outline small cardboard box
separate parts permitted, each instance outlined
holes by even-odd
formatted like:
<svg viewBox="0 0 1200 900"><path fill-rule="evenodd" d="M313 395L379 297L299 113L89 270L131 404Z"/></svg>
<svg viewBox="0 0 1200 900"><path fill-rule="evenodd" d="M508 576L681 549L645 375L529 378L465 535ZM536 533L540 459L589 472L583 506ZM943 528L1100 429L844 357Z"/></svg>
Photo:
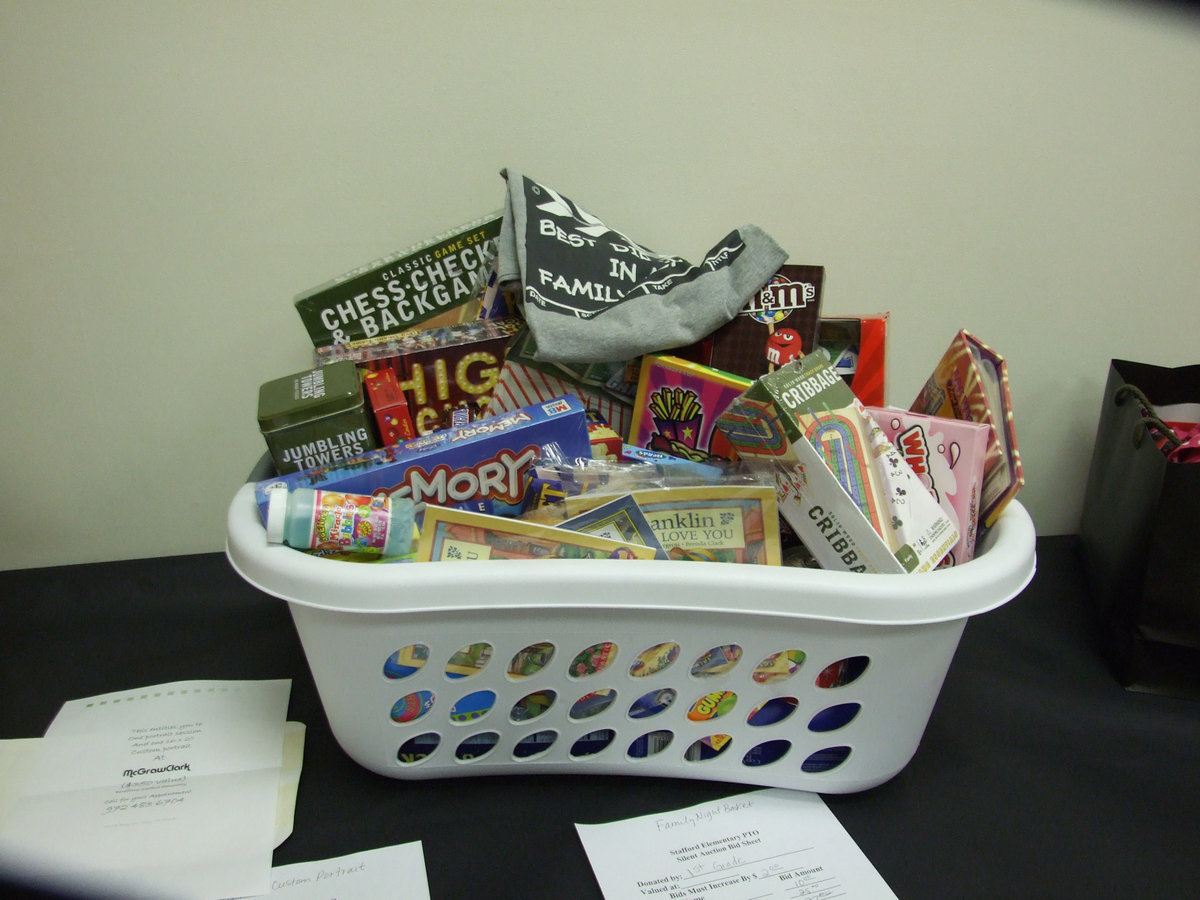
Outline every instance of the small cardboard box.
<svg viewBox="0 0 1200 900"><path fill-rule="evenodd" d="M938 565L958 539L957 530L838 374L819 355L811 355L758 379L722 416L718 425L743 459L774 464L779 510L822 567L859 572L907 573L928 571Z"/></svg>
<svg viewBox="0 0 1200 900"><path fill-rule="evenodd" d="M973 559L978 531L984 466L990 429L985 424L910 412L893 408L867 407L872 418L909 464L917 476L951 518L960 534L959 540L942 565L956 565Z"/></svg>
<svg viewBox="0 0 1200 900"><path fill-rule="evenodd" d="M730 460L733 454L727 439L716 427L716 422L729 405L752 384L751 380L668 355L646 354L642 360L628 443L697 462L714 459Z"/></svg>

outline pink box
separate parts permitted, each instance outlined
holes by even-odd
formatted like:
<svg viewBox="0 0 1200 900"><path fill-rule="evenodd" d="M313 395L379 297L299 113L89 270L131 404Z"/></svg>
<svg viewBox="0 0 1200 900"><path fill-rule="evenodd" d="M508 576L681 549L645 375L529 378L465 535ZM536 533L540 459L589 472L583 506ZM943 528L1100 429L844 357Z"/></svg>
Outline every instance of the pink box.
<svg viewBox="0 0 1200 900"><path fill-rule="evenodd" d="M958 528L960 539L940 565L947 566L965 562L973 558L977 536L984 465L990 428L985 424L921 414L888 407L868 407L868 411L879 427L904 457L920 480L930 491Z"/></svg>

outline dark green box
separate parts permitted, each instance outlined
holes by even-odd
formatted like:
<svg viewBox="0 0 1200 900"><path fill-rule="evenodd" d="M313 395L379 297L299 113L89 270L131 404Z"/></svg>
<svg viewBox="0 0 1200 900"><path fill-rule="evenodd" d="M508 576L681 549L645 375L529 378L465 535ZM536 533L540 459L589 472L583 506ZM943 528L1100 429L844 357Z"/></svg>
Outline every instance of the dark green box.
<svg viewBox="0 0 1200 900"><path fill-rule="evenodd" d="M315 348L393 334L412 329L442 313L479 299L486 287L495 257L502 216L498 211L438 235L397 254L367 264L297 296L293 301Z"/></svg>
<svg viewBox="0 0 1200 900"><path fill-rule="evenodd" d="M337 465L349 458L377 448L378 444L364 399L362 386L356 365L351 361L345 360L264 383L259 390L258 420L260 428L279 474Z"/></svg>

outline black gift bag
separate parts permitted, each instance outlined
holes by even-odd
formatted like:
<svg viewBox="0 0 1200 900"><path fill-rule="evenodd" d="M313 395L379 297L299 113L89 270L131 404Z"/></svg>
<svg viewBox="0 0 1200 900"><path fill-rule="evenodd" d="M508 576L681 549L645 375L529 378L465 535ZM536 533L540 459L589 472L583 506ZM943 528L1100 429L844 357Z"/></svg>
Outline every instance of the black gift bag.
<svg viewBox="0 0 1200 900"><path fill-rule="evenodd" d="M1200 365L1170 368L1122 360L1111 361L1089 473L1079 533L1084 563L1108 658L1120 682L1130 689L1200 698L1200 462L1171 462L1166 455L1178 439L1156 414L1154 408L1169 404L1200 402Z"/></svg>

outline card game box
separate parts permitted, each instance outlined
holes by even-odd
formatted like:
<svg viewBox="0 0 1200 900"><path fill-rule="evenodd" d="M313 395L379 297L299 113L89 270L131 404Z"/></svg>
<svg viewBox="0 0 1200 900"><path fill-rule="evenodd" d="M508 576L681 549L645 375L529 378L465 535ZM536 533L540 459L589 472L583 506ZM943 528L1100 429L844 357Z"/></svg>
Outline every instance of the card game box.
<svg viewBox="0 0 1200 900"><path fill-rule="evenodd" d="M587 458L591 451L584 408L578 398L569 395L502 415L433 433L354 457L337 466L306 470L259 481L255 486L256 501L265 519L269 491L277 486L330 488L349 493L411 497L414 502L440 506L458 506L484 512L516 515L523 503L528 468L551 447L568 458Z"/></svg>
<svg viewBox="0 0 1200 900"><path fill-rule="evenodd" d="M417 436L408 407L406 398L393 371L388 368L364 373L362 381L371 410L375 418L376 430L382 446L389 446Z"/></svg>
<svg viewBox="0 0 1200 900"><path fill-rule="evenodd" d="M723 414L718 425L743 459L773 465L780 513L823 568L862 572L908 573L928 571L938 565L959 537L952 523L877 426L842 378L816 353L760 378Z"/></svg>
<svg viewBox="0 0 1200 900"><path fill-rule="evenodd" d="M502 214L494 212L418 243L401 252L373 261L297 295L293 302L315 347L398 333L417 328L442 313L472 302L481 302L494 268Z"/></svg>
<svg viewBox="0 0 1200 900"><path fill-rule="evenodd" d="M959 564L974 558L983 483L983 474L989 434L988 427L980 423L910 412L893 408L872 407L867 409L874 421L902 455L917 477L951 518L961 537L943 561L942 566Z"/></svg>
<svg viewBox="0 0 1200 900"><path fill-rule="evenodd" d="M734 456L725 436L714 425L728 406L752 384L750 380L669 355L647 354L642 359L630 428L629 443L696 462L703 462L714 459L729 460Z"/></svg>

